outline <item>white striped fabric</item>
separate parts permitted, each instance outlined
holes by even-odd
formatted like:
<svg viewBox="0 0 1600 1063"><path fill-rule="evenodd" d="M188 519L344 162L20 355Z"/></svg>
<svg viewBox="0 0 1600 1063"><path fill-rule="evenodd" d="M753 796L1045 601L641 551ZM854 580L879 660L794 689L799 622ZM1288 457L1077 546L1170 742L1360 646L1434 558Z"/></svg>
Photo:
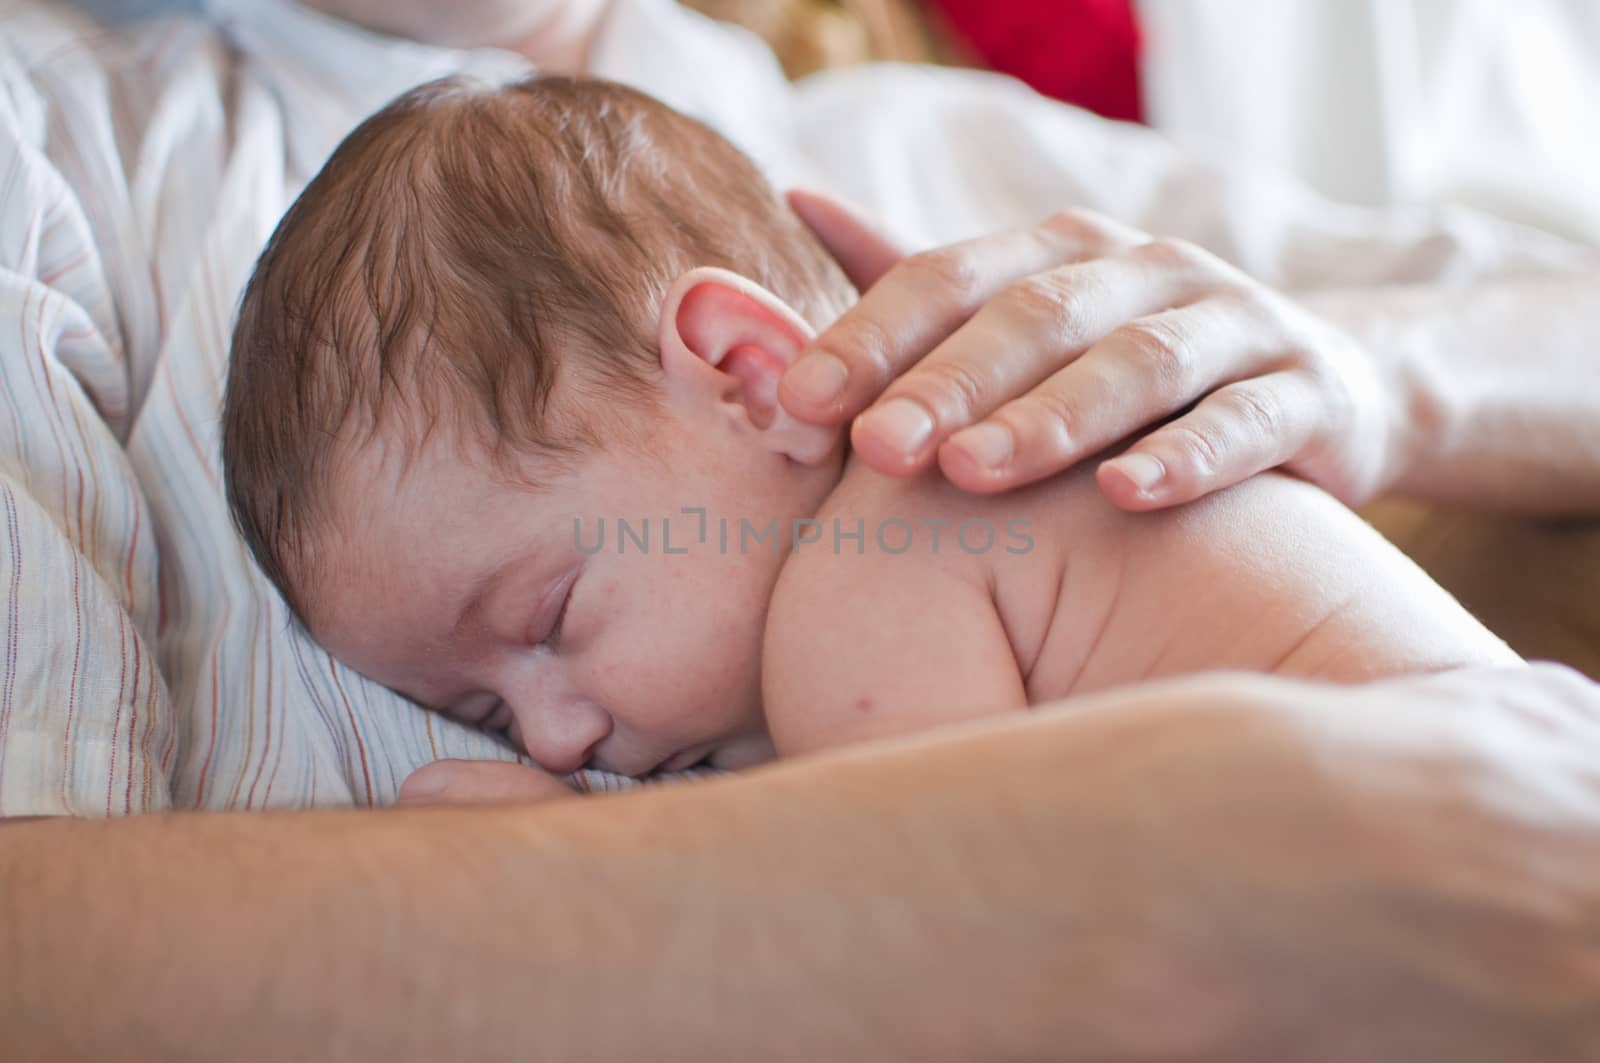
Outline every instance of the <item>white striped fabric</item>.
<svg viewBox="0 0 1600 1063"><path fill-rule="evenodd" d="M292 628L282 604L251 565L227 518L218 463L217 413L232 316L249 268L282 211L346 130L402 88L453 70L499 79L526 68L506 53L444 51L375 37L277 0L212 0L209 23L175 18L111 31L47 0L13 0L0 16L0 586L0 814L112 815L153 810L385 805L412 769L438 756L511 757L496 741L427 713L348 671ZM693 17L665 0L619 0L594 61L599 72L631 82L717 124L781 180L802 180L844 191L922 240L949 239L1079 202L1204 241L1277 281L1419 279L1574 262L1582 252L1523 231L1468 216L1390 218L1332 209L1286 185L1181 157L1148 133L1102 124L981 75L894 68L834 74L792 91L754 39ZM612 789L626 781L586 773L584 785Z"/></svg>

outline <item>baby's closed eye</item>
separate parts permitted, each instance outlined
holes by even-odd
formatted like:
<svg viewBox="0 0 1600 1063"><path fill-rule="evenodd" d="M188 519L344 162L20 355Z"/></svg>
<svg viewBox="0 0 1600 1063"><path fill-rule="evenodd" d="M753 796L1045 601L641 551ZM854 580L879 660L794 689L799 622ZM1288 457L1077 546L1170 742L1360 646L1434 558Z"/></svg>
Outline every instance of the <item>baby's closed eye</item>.
<svg viewBox="0 0 1600 1063"><path fill-rule="evenodd" d="M525 643L530 646L555 650L559 649L561 636L578 581L583 569L574 570L538 608L526 629Z"/></svg>

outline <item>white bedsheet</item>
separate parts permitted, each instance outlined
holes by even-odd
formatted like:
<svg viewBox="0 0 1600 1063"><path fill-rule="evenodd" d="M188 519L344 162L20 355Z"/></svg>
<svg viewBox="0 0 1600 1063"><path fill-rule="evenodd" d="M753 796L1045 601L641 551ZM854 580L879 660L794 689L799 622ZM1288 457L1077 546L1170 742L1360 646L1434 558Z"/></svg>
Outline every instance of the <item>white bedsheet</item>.
<svg viewBox="0 0 1600 1063"><path fill-rule="evenodd" d="M525 68L503 52L450 52L373 37L276 0L212 0L212 24L178 18L112 31L44 0L13 0L0 14L0 629L0 814L115 814L171 808L245 808L387 804L409 771L438 756L510 757L495 741L424 712L343 668L292 629L282 604L250 564L228 521L217 457L217 412L233 309L256 254L289 201L354 122L406 86L454 70L500 78ZM721 127L783 182L806 182L850 195L920 242L951 239L1079 203L1203 243L1283 286L1458 279L1494 272L1568 268L1588 259L1586 249L1468 212L1385 214L1330 206L1289 183L1179 154L1153 133L1099 122L987 75L913 68L872 68L826 75L791 90L759 43L656 0L620 0L596 55L596 72L634 83ZM588 774L595 788L622 783Z"/></svg>

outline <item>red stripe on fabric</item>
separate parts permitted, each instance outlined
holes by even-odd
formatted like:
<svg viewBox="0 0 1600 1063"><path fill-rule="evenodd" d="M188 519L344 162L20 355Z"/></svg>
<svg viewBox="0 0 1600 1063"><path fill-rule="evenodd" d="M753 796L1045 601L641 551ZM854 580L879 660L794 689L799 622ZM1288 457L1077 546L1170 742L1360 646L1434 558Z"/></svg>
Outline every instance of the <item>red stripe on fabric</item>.
<svg viewBox="0 0 1600 1063"><path fill-rule="evenodd" d="M207 750L198 781L195 808L203 808L208 775L215 749L219 717L220 687L219 675L220 671L220 637L213 642L211 657L211 724Z"/></svg>
<svg viewBox="0 0 1600 1063"><path fill-rule="evenodd" d="M280 739L277 752L275 756L272 770L267 780L267 784L263 796L263 807L271 807L271 794L283 760L283 751L288 743Z"/></svg>
<svg viewBox="0 0 1600 1063"><path fill-rule="evenodd" d="M22 432L20 419L16 403L8 383L0 381L4 385L3 394L5 398L14 437L17 443L25 491L31 492L31 481L32 465L27 438Z"/></svg>
<svg viewBox="0 0 1600 1063"><path fill-rule="evenodd" d="M61 498L64 505L69 496L68 463L68 449L62 430L60 410L55 397L49 357L44 345L43 330L44 301L41 297L35 314L35 347L44 385L49 396L52 416L49 421L52 438L61 457ZM28 334L29 304L32 300L32 289L25 297L23 313L19 315L20 339L23 346L27 346ZM66 520L66 514L62 512L62 520Z"/></svg>
<svg viewBox="0 0 1600 1063"><path fill-rule="evenodd" d="M75 641L72 672L69 689L62 755L62 773L60 796L65 807L71 807L68 792L68 788L73 772L71 753L73 746L72 732L76 714L78 682L81 664L83 621L80 589L82 558L74 554L72 589L72 604L75 626Z"/></svg>
<svg viewBox="0 0 1600 1063"><path fill-rule="evenodd" d="M142 808L148 809L151 805L153 782L152 764L154 759L151 754L150 745L155 733L158 716L156 709L156 694L158 687L158 674L154 669L148 685L146 698L147 722L145 736L141 743L141 748L144 753L143 761L145 766L142 789ZM165 761L163 761L163 785L166 786L169 800L172 796L170 779L165 773ZM169 727L169 734L176 734L176 727Z"/></svg>
<svg viewBox="0 0 1600 1063"><path fill-rule="evenodd" d="M176 749L178 737L178 729L175 724L169 727L165 746L162 753L161 762L161 773L170 789L171 783L171 761Z"/></svg>
<svg viewBox="0 0 1600 1063"><path fill-rule="evenodd" d="M7 532L13 545L11 592L9 596L8 635L6 650L6 668L3 695L0 699L0 749L4 748L12 713L20 642L20 590L22 574L22 545L19 520L14 496L9 487L3 487L6 509ZM4 769L5 758L0 755L0 772Z"/></svg>
<svg viewBox="0 0 1600 1063"><path fill-rule="evenodd" d="M132 578L133 561L136 555L139 538L142 528L142 508L137 497L130 492L134 520L124 568L125 596L126 608L131 616L135 611L135 601Z"/></svg>
<svg viewBox="0 0 1600 1063"><path fill-rule="evenodd" d="M357 725L348 696L339 677L337 663L330 653L325 652L333 679L342 699L352 730L352 734L357 746L363 774L367 806L371 807L373 803L373 790L367 756Z"/></svg>
<svg viewBox="0 0 1600 1063"><path fill-rule="evenodd" d="M128 733L128 760L127 775L124 798L124 810L128 815L133 813L132 794L135 757L135 736L138 730L140 683L142 668L142 655L135 640L133 691L130 703L131 709Z"/></svg>
<svg viewBox="0 0 1600 1063"><path fill-rule="evenodd" d="M173 403L174 413L194 454L213 488L220 488L216 474L204 449L201 445L193 428L184 414L181 401L177 393L169 362L163 362L162 371Z"/></svg>
<svg viewBox="0 0 1600 1063"><path fill-rule="evenodd" d="M213 635L210 658L211 672L211 724L207 749L198 782L195 808L203 807L208 774L214 755L219 727L220 685L220 652L222 641L221 633L227 630L231 622L233 607L231 598L224 595L224 612L217 629L218 633Z"/></svg>
<svg viewBox="0 0 1600 1063"><path fill-rule="evenodd" d="M265 734L264 744L257 765L256 772L247 795L245 807L249 811L253 806L256 788L262 777L272 746L273 675L272 640L270 636L266 641L266 661ZM269 618L271 614L270 607L267 611Z"/></svg>
<svg viewBox="0 0 1600 1063"><path fill-rule="evenodd" d="M53 286L55 282L67 273L83 264L88 259L88 251L81 253L71 261L39 277L39 282L47 286Z"/></svg>
<svg viewBox="0 0 1600 1063"><path fill-rule="evenodd" d="M119 685L110 743L110 755L107 776L105 811L106 816L111 816L118 747L117 738L122 718L123 703L126 693L127 665L127 636L128 618L125 612L118 610L120 667L119 674ZM131 760L128 768L131 774Z"/></svg>

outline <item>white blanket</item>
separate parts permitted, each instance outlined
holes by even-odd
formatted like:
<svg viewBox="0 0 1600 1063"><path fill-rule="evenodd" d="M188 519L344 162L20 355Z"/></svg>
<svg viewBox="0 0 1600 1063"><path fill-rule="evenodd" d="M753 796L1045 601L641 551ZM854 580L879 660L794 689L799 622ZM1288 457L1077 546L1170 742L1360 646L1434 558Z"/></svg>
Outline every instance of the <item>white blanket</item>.
<svg viewBox="0 0 1600 1063"><path fill-rule="evenodd" d="M46 0L13 0L0 37L0 512L0 814L116 814L164 809L384 805L413 768L439 756L511 757L497 741L431 715L353 674L298 634L229 526L218 461L217 414L233 311L255 256L288 203L349 127L404 87L458 69L497 79L525 68L504 52L450 52L374 37L276 0L213 0L209 21L173 19L111 31ZM596 55L596 72L632 83L716 124L784 183L806 182L852 196L919 243L955 238L1078 203L1206 244L1275 283L1289 286L1459 279L1493 272L1569 268L1589 253L1548 236L1466 213L1382 214L1332 206L1285 182L1184 156L1147 131L1100 122L981 73L876 67L836 73L790 88L761 44L656 0L619 0ZM583 783L606 788L622 781L586 773Z"/></svg>

